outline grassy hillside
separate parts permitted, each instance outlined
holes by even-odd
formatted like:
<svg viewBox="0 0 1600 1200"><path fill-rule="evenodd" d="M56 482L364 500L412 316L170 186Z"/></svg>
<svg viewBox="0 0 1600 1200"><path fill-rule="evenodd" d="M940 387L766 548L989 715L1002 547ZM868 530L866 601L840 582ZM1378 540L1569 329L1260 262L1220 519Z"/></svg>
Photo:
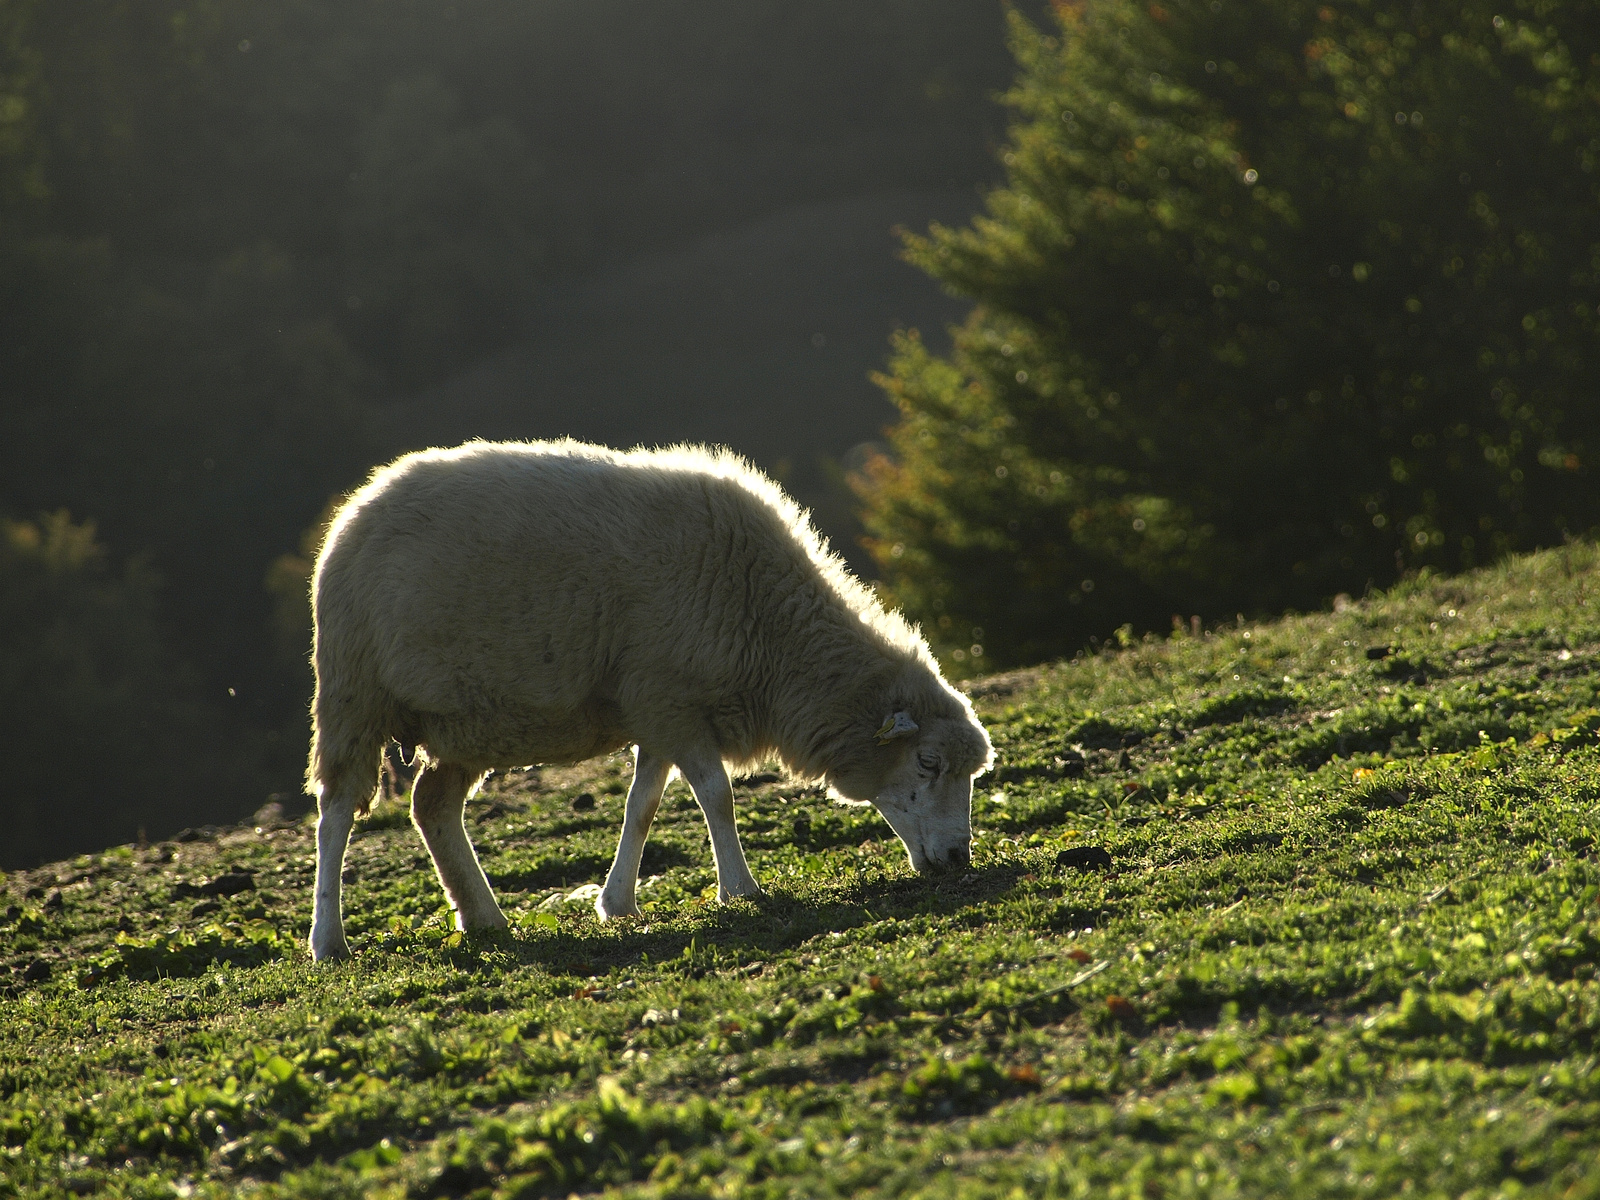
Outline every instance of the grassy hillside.
<svg viewBox="0 0 1600 1200"><path fill-rule="evenodd" d="M355 963L313 970L300 947L308 924L312 832L306 823L205 832L146 848L125 847L5 879L0 957L11 969L0 1011L0 1195L566 1196L609 1189L625 1195L1600 1196L1600 1075L1597 1068L1600 842L1600 557L1575 545L1459 580L1425 579L1334 613L1184 635L973 685L1001 758L975 805L976 869L939 879L914 878L882 820L762 774L740 785L741 830L768 900L719 908L702 823L681 783L670 791L645 864L644 917L600 928L577 889L602 877L619 820L625 761L493 779L469 819L516 931L487 941L450 934L421 846L397 806L381 807L351 847L348 899Z"/></svg>

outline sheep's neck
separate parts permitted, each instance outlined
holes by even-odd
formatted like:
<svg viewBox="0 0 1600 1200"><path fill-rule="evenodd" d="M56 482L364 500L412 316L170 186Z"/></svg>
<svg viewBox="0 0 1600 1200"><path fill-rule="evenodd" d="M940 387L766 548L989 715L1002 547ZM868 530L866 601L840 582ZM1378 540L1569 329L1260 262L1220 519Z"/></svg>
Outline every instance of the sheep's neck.
<svg viewBox="0 0 1600 1200"><path fill-rule="evenodd" d="M768 732L771 745L793 771L807 778L821 778L838 764L839 748L862 736L862 731L882 720L881 708L906 664L852 613L830 613L823 635L811 641L769 677L773 685L767 707L772 726Z"/></svg>

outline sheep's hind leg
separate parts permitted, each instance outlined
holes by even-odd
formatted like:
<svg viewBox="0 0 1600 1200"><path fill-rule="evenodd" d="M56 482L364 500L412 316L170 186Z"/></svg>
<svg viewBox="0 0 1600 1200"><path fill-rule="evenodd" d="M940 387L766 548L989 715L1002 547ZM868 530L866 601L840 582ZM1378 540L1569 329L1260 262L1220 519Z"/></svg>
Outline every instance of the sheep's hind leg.
<svg viewBox="0 0 1600 1200"><path fill-rule="evenodd" d="M678 765L689 783L705 818L712 846L718 882L718 898L722 903L743 896L754 897L764 894L749 870L736 827L731 783L720 757L713 753L705 756L691 756L679 760Z"/></svg>
<svg viewBox="0 0 1600 1200"><path fill-rule="evenodd" d="M458 929L505 928L508 923L497 903L464 827L464 805L467 795L481 776L456 763L431 763L416 777L412 793L412 818L431 855L437 875L455 914Z"/></svg>
<svg viewBox="0 0 1600 1200"><path fill-rule="evenodd" d="M667 759L639 747L636 752L635 772L626 801L623 827L615 857L595 906L600 921L638 913L636 894L637 877L648 833L656 814L671 767Z"/></svg>
<svg viewBox="0 0 1600 1200"><path fill-rule="evenodd" d="M341 873L356 809L369 799L376 786L375 772L369 775L351 767L334 774L333 780L319 787L317 835L317 861L310 949L314 961L349 959L350 952L342 921Z"/></svg>

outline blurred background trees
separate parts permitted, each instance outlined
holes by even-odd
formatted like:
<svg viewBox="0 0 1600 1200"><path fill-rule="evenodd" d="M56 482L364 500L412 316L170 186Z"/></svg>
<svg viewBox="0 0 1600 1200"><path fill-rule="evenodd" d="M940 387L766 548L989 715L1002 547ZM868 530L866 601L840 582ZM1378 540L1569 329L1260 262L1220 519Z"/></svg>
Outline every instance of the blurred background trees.
<svg viewBox="0 0 1600 1200"><path fill-rule="evenodd" d="M10 522L0 562L7 711L27 761L0 783L0 812L26 835L0 838L0 868L251 812L274 792L298 798L307 736L305 569L324 508L381 460L431 440L578 433L624 443L675 434L648 423L675 405L749 409L746 426L772 425L762 378L790 377L794 354L820 361L848 339L760 279L743 277L769 214L796 211L778 258L833 235L829 205L942 189L974 204L1004 124L993 98L1011 74L1000 4L952 0L539 0L284 0L98 0L82 4L0 0L0 517ZM832 419L805 418L812 439L794 448L746 447L805 488L824 479L819 458L846 452L816 431L852 427L868 438L891 412L874 398L864 372L881 357L892 300L856 320L848 387L820 397ZM717 397L695 395L692 371L670 397L653 362L703 329L716 332L693 352L743 355ZM690 249L668 280L702 280L692 303L657 284L650 305L607 310L596 296L630 266ZM872 250L944 313L936 288L893 260L888 217L871 216ZM748 228L726 260L695 251L696 240ZM526 377L509 386L493 367L521 345ZM835 505L835 532L850 533L847 508ZM677 321L669 331L648 327L664 309ZM774 337L795 343L789 358L773 356ZM597 311L618 326L597 341Z"/></svg>
<svg viewBox="0 0 1600 1200"><path fill-rule="evenodd" d="M64 510L32 522L0 523L0 713L10 744L5 781L7 854L17 863L39 859L61 844L61 826L91 822L97 836L112 841L131 841L144 830L202 823L215 808L215 798L249 786L250 745L262 735L233 720L223 707L204 703L202 683L173 651L159 621L160 580L147 564L136 560L121 570L112 567L91 523L74 523ZM221 756L212 748L232 740L243 749ZM88 812L74 807L87 799Z"/></svg>
<svg viewBox="0 0 1600 1200"><path fill-rule="evenodd" d="M1021 73L1009 100L1017 119L1003 157L1007 179L977 221L910 240L910 254L923 269L978 305L945 355L904 334L884 383L902 412L891 450L858 475L874 556L893 594L966 669L1065 654L1122 624L1159 628L1174 614L1219 617L1316 605L1424 566L1453 570L1592 530L1600 520L1593 456L1600 453L1600 25L1588 3L1406 0L1095 0L1058 4L1049 23L1012 22Z"/></svg>

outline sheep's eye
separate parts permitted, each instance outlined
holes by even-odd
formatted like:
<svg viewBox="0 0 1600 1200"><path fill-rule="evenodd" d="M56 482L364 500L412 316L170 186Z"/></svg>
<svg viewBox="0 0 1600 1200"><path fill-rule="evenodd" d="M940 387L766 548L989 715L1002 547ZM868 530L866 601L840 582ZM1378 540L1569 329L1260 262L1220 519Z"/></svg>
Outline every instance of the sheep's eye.
<svg viewBox="0 0 1600 1200"><path fill-rule="evenodd" d="M928 774L936 777L940 771L940 760L935 756L923 754L918 756L919 766Z"/></svg>

